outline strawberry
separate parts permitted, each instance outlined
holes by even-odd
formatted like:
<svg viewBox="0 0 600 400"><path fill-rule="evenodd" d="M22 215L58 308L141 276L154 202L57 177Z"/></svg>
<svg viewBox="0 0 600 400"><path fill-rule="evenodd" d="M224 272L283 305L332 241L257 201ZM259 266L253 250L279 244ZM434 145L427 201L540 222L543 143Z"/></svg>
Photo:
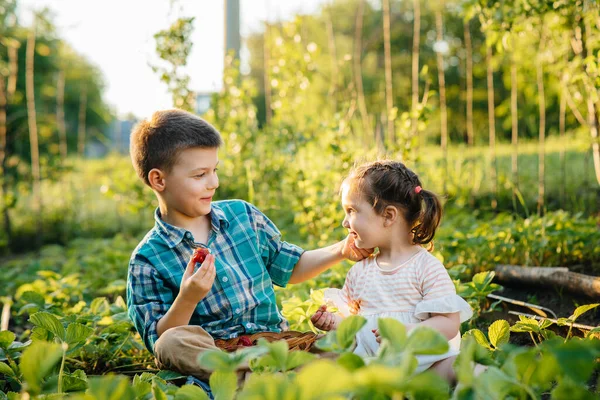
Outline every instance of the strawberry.
<svg viewBox="0 0 600 400"><path fill-rule="evenodd" d="M192 260L194 263L200 263L204 262L205 259L208 254L210 254L210 250L207 248L196 248L194 251L193 255Z"/></svg>
<svg viewBox="0 0 600 400"><path fill-rule="evenodd" d="M253 344L249 336L240 336L239 339L238 344L245 347L249 347L253 346Z"/></svg>

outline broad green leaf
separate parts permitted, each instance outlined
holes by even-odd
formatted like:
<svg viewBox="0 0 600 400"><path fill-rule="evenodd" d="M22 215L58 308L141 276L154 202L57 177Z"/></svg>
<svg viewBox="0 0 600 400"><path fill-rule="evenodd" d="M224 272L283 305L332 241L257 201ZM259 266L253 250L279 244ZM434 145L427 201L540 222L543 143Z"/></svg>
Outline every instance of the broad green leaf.
<svg viewBox="0 0 600 400"><path fill-rule="evenodd" d="M295 381L301 389L301 395L297 398L306 399L311 399L318 398L327 399L339 394L350 391L353 385L352 376L348 371L343 368L339 368L336 363L330 360L317 360L303 368L295 377Z"/></svg>
<svg viewBox="0 0 600 400"><path fill-rule="evenodd" d="M485 290L487 286L491 283L495 275L495 271L488 271L484 272L480 272L473 276L472 281L476 289L481 292L481 291Z"/></svg>
<svg viewBox="0 0 600 400"><path fill-rule="evenodd" d="M208 396L205 391L201 388L197 386L193 385L185 385L178 389L175 395L175 400L208 400Z"/></svg>
<svg viewBox="0 0 600 400"><path fill-rule="evenodd" d="M383 339L387 339L392 348L397 352L402 351L406 345L407 339L406 329L404 325L395 319L389 318L379 318L378 321L378 327L379 333Z"/></svg>
<svg viewBox="0 0 600 400"><path fill-rule="evenodd" d="M13 343L16 337L14 333L10 331L1 331L0 334L0 348L7 350L9 346Z"/></svg>
<svg viewBox="0 0 600 400"><path fill-rule="evenodd" d="M365 366L364 360L359 356L353 353L346 352L342 354L337 358L336 362L340 365L344 367L348 371L354 371Z"/></svg>
<svg viewBox="0 0 600 400"><path fill-rule="evenodd" d="M578 320L576 319L584 313L599 306L600 304L600 303L596 303L594 304L590 304L577 307L574 312L569 318L569 320L574 321Z"/></svg>
<svg viewBox="0 0 600 400"><path fill-rule="evenodd" d="M288 358L289 352L289 346L286 340L280 340L282 341L277 341L270 343L267 345L269 349L269 354L273 359L276 365L280 371L286 371L286 366Z"/></svg>
<svg viewBox="0 0 600 400"><path fill-rule="evenodd" d="M51 343L40 341L35 341L22 354L20 362L20 370L28 386L33 393L38 393L41 388L42 381L51 371L56 364L62 357L63 351L59 344Z"/></svg>
<svg viewBox="0 0 600 400"><path fill-rule="evenodd" d="M252 374L246 382L243 390L237 397L238 400L280 400L297 399L302 398L298 395L300 390L299 385L292 382L287 375L281 374Z"/></svg>
<svg viewBox="0 0 600 400"><path fill-rule="evenodd" d="M0 374L10 376L15 376L15 373L10 366L3 362L0 362Z"/></svg>
<svg viewBox="0 0 600 400"><path fill-rule="evenodd" d="M90 309L93 314L99 315L103 315L106 313L110 310L110 306L106 298L104 297L98 297L93 300L90 305Z"/></svg>
<svg viewBox="0 0 600 400"><path fill-rule="evenodd" d="M500 346L509 342L510 334L510 327L509 323L505 320L498 320L491 324L488 330L489 339L492 345L496 348L500 347Z"/></svg>
<svg viewBox="0 0 600 400"><path fill-rule="evenodd" d="M402 392L406 394L412 394L412 398L419 399L442 399L448 397L449 386L446 380L442 379L438 375L431 371L425 371L424 373L418 374L410 379L402 385Z"/></svg>
<svg viewBox="0 0 600 400"><path fill-rule="evenodd" d="M355 336L366 323L367 322L365 318L361 316L356 315L352 315L344 319L340 324L336 332L337 342L342 349L348 349L353 345Z"/></svg>
<svg viewBox="0 0 600 400"><path fill-rule="evenodd" d="M55 335L50 332L42 327L37 326L33 328L30 336L31 340L36 341L53 341Z"/></svg>
<svg viewBox="0 0 600 400"><path fill-rule="evenodd" d="M45 300L43 296L40 294L36 292L32 291L25 291L21 296L21 300L22 300L26 303L30 303L35 305L40 308L43 308L45 304Z"/></svg>
<svg viewBox="0 0 600 400"><path fill-rule="evenodd" d="M551 351L556 358L557 362L561 369L562 373L570 378L575 382L579 382L583 383L587 381L595 368L595 360L599 355L597 350L590 345L591 341L577 339L573 339L554 347L550 347L549 351Z"/></svg>
<svg viewBox="0 0 600 400"><path fill-rule="evenodd" d="M168 381L184 377L187 376L177 372L168 370L161 370L155 375L158 377L166 381Z"/></svg>
<svg viewBox="0 0 600 400"><path fill-rule="evenodd" d="M134 389L131 386L128 378L124 376L112 375L103 376L89 379L89 387L86 394L90 395L95 400L136 400Z"/></svg>
<svg viewBox="0 0 600 400"><path fill-rule="evenodd" d="M168 398L163 387L155 380L153 380L152 383L152 393L154 397L154 400L168 400Z"/></svg>
<svg viewBox="0 0 600 400"><path fill-rule="evenodd" d="M45 312L38 312L30 316L30 321L35 325L43 328L52 333L63 341L65 341L66 336L66 332L62 324L55 315Z"/></svg>
<svg viewBox="0 0 600 400"><path fill-rule="evenodd" d="M71 346L84 342L93 334L94 330L93 328L77 323L72 323L68 325L66 332L66 342Z"/></svg>
<svg viewBox="0 0 600 400"><path fill-rule="evenodd" d="M381 393L390 393L401 389L402 383L405 381L406 377L401 368L398 368L375 364L371 364L354 372L353 377L353 381L356 386L362 389L373 389Z"/></svg>
<svg viewBox="0 0 600 400"><path fill-rule="evenodd" d="M589 390L586 385L581 384L577 384L573 382L567 380L563 380L552 390L551 395L551 399L567 399L590 400L596 400L599 398Z"/></svg>
<svg viewBox="0 0 600 400"><path fill-rule="evenodd" d="M304 365L313 360L317 357L315 354L309 353L305 351L293 351L288 354L285 371L289 371L294 369L300 366Z"/></svg>
<svg viewBox="0 0 600 400"><path fill-rule="evenodd" d="M464 338L468 336L472 336L478 344L488 349L492 350L491 344L490 344L488 340L485 336L483 332L482 332L478 329L473 329L468 331L463 335L463 339Z"/></svg>
<svg viewBox="0 0 600 400"><path fill-rule="evenodd" d="M71 374L67 373L63 376L63 392L85 391L88 387L87 382L87 376L83 370L77 370Z"/></svg>
<svg viewBox="0 0 600 400"><path fill-rule="evenodd" d="M217 370L211 374L209 381L212 392L215 400L232 400L236 394L237 388L237 376L236 372L232 371Z"/></svg>
<svg viewBox="0 0 600 400"><path fill-rule="evenodd" d="M406 349L417 355L429 355L442 354L448 351L449 346L448 341L443 335L434 329L423 326L418 326L412 330L409 335L406 344Z"/></svg>
<svg viewBox="0 0 600 400"><path fill-rule="evenodd" d="M504 399L513 393L519 393L522 387L516 380L509 376L499 369L494 366L490 367L478 377L474 382L475 398L488 399ZM537 398L534 394L531 398Z"/></svg>
<svg viewBox="0 0 600 400"><path fill-rule="evenodd" d="M453 367L456 374L458 384L463 387L471 387L474 379L473 373L474 363L474 354L477 347L478 346L475 337L472 335L467 335L468 331L463 337L461 344L461 349L454 363Z"/></svg>
<svg viewBox="0 0 600 400"><path fill-rule="evenodd" d="M210 350L201 353L198 357L198 364L204 368L208 370L229 369L231 368L230 362L230 358L227 353L221 350Z"/></svg>
<svg viewBox="0 0 600 400"><path fill-rule="evenodd" d="M337 342L337 334L334 330L330 332L326 333L327 334L316 341L316 347L323 351L332 352L340 352L339 346Z"/></svg>

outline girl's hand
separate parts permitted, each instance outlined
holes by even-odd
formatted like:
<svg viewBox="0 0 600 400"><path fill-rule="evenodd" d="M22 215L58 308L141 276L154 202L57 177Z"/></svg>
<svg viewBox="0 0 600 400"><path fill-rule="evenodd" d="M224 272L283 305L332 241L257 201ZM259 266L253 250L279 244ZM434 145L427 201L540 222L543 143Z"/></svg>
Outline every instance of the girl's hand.
<svg viewBox="0 0 600 400"><path fill-rule="evenodd" d="M182 300L189 304L193 304L195 306L202 300L203 300L211 289L216 275L215 262L215 256L211 254L208 254L203 262L196 272L194 272L196 261L192 258L188 264L184 273L181 283L179 296L182 296Z"/></svg>
<svg viewBox="0 0 600 400"><path fill-rule="evenodd" d="M370 256L374 251L374 249L363 249L357 248L354 242L354 236L348 235L343 242L342 252L342 256L347 259L354 261L359 261Z"/></svg>
<svg viewBox="0 0 600 400"><path fill-rule="evenodd" d="M328 331L332 330L336 328L336 318L334 314L326 311L327 307L326 305L321 305L319 309L316 312L311 318L313 325L317 328L324 331Z"/></svg>
<svg viewBox="0 0 600 400"><path fill-rule="evenodd" d="M377 343L381 344L381 337L378 329L372 329L373 334L374 333Z"/></svg>

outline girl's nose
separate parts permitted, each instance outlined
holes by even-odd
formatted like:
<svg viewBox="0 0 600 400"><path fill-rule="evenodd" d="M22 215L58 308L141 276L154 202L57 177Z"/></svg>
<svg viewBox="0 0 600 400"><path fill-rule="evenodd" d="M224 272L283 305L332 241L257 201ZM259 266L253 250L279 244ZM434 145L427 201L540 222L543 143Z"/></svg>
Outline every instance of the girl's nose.
<svg viewBox="0 0 600 400"><path fill-rule="evenodd" d="M342 223L342 225L343 227L348 229L349 228L349 224L346 218L345 217Z"/></svg>

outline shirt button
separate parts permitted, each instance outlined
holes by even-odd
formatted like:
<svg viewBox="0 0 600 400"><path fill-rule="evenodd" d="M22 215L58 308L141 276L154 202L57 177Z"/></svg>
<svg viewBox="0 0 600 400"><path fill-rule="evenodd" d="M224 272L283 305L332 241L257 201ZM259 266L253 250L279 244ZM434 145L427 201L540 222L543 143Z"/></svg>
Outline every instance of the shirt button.
<svg viewBox="0 0 600 400"><path fill-rule="evenodd" d="M235 309L235 313L238 314L242 313L241 312L241 310L242 309L239 308Z"/></svg>
<svg viewBox="0 0 600 400"><path fill-rule="evenodd" d="M222 280L222 282L228 282L228 278L227 277L223 277Z"/></svg>

